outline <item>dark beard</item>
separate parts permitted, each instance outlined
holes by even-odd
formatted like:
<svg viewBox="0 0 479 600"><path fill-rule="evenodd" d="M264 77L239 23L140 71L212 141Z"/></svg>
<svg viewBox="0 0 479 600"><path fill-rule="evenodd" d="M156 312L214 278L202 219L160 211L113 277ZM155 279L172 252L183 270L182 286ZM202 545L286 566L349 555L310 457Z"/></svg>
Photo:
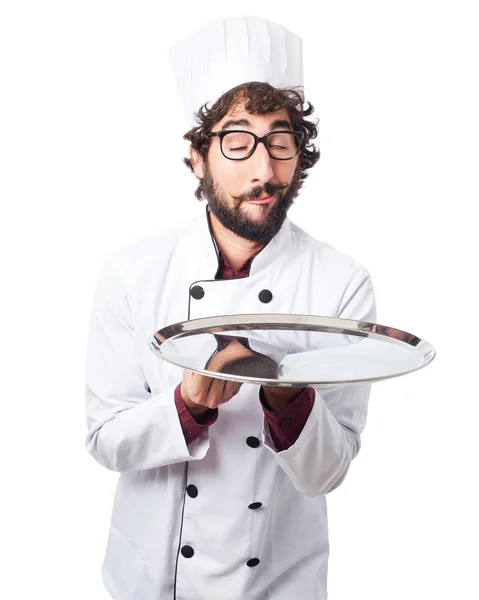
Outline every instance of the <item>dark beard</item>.
<svg viewBox="0 0 479 600"><path fill-rule="evenodd" d="M257 198L264 195L272 195L276 193L278 197L275 205L271 208L265 221L261 223L251 220L240 209L242 201L238 201L232 208L225 204L221 198L218 188L213 180L206 162L204 165L203 192L208 202L210 210L222 225L237 235L250 241L268 243L280 230L286 218L288 210L292 205L302 183L294 178L289 187L284 191L280 191L277 185L266 183L263 188L254 188L247 198Z"/></svg>

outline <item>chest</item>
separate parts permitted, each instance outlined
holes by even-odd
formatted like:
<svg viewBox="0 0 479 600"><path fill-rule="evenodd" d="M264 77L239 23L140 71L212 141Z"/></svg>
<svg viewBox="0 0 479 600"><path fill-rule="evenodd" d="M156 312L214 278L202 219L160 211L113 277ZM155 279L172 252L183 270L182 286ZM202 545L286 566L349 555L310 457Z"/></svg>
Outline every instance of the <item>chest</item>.
<svg viewBox="0 0 479 600"><path fill-rule="evenodd" d="M248 314L283 313L335 315L338 303L338 295L334 285L312 264L310 257L286 253L258 272L242 278L219 280L214 279L217 265L204 265L201 259L175 257L140 281L135 291L137 299L135 306L135 344L150 387L154 386L158 391L177 384L181 379L183 370L156 357L149 348L148 339L156 331L172 323L199 318L232 314Z"/></svg>

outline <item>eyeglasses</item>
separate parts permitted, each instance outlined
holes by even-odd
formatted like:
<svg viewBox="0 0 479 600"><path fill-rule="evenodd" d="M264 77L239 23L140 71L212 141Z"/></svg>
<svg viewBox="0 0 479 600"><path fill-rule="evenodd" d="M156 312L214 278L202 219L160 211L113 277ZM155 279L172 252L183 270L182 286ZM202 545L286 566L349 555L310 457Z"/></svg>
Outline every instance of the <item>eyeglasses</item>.
<svg viewBox="0 0 479 600"><path fill-rule="evenodd" d="M270 157L276 160L290 160L296 157L300 149L300 145L304 135L303 132L293 131L274 131L270 132L263 137L259 137L251 132L243 130L230 130L208 133L209 137L220 137L220 143L221 151L224 157L231 160L245 160L251 156L260 142L264 144Z"/></svg>

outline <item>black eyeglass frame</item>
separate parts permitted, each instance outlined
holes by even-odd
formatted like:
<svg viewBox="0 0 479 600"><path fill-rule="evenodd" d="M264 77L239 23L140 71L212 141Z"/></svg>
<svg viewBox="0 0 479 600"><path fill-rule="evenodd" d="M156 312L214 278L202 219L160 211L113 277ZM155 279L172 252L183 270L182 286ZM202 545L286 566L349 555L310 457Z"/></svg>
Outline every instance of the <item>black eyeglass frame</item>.
<svg viewBox="0 0 479 600"><path fill-rule="evenodd" d="M265 136L260 137L250 131L229 129L222 131L208 133L208 137L220 137L220 148L223 156L229 160L239 161L248 159L255 151L259 142L263 143L270 157L274 160L280 160L282 161L294 159L298 154L301 148L301 143L305 134L299 131L285 130L275 130L268 132ZM232 158L226 155L223 150L223 137L230 133L247 133L253 136L255 140L253 147L247 156L240 158ZM279 133L287 133L292 134L296 137L297 143L297 148L296 152L292 157L286 158L278 158L272 156L266 143L267 138L270 136Z"/></svg>

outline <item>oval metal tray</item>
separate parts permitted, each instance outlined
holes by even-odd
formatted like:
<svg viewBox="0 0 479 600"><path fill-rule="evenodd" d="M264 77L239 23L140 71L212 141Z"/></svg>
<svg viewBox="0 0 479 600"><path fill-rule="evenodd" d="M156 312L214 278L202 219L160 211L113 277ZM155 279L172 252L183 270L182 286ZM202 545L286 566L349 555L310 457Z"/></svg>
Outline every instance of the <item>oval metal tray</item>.
<svg viewBox="0 0 479 600"><path fill-rule="evenodd" d="M149 346L155 355L177 366L206 376L245 383L285 386L332 386L374 382L407 374L422 368L431 362L435 355L435 350L428 342L412 334L395 328L362 321L313 315L279 314L241 314L209 317L176 323L163 328L150 337Z"/></svg>

